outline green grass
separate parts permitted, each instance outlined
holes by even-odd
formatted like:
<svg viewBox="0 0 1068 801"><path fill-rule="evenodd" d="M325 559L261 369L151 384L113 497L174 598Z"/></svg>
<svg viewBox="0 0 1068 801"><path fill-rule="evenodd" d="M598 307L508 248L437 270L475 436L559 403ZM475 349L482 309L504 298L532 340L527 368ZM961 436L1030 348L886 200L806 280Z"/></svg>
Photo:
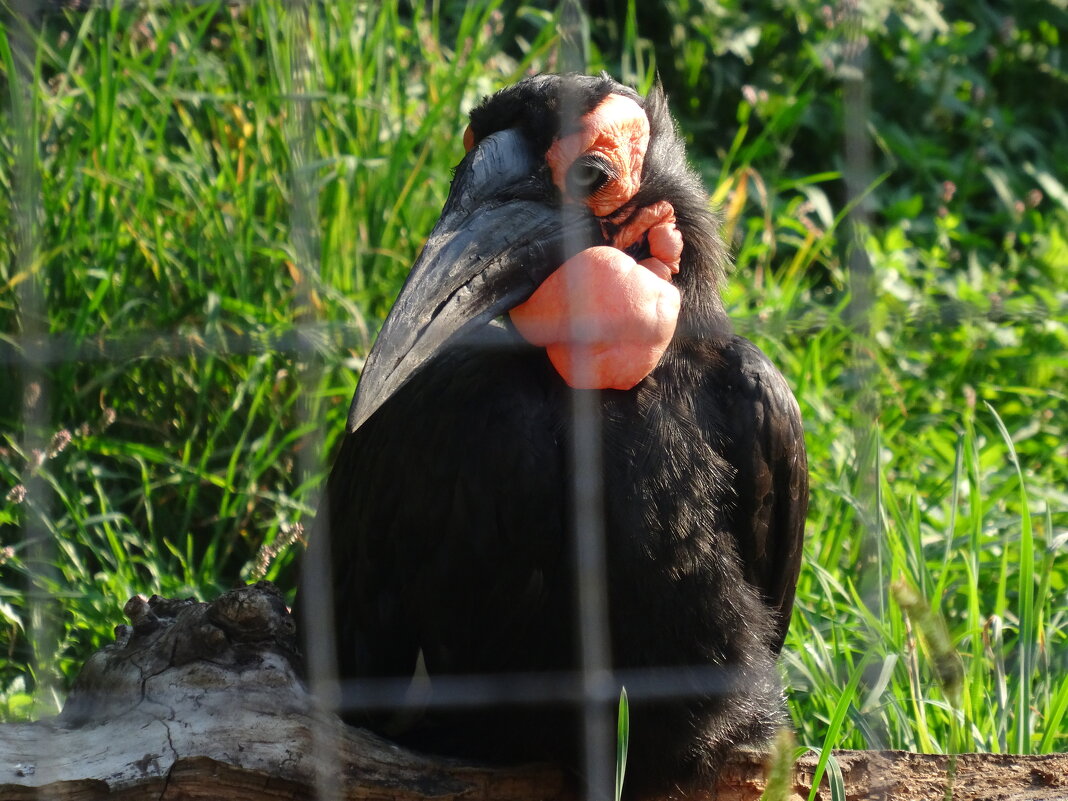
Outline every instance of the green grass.
<svg viewBox="0 0 1068 801"><path fill-rule="evenodd" d="M5 231L33 231L33 238L0 237L0 318L5 377L0 398L0 718L48 713L88 652L108 641L127 597L138 592L208 597L233 584L266 575L291 589L301 524L310 516L370 340L440 209L461 147L465 111L484 93L569 59L555 16L540 5L435 3L426 10L359 10L354 4L296 5L260 0L250 5L156 4L53 16L40 36L8 19L1 32L0 221ZM845 747L1044 752L1068 749L1068 202L1055 176L1059 139L1025 127L1035 109L991 83L982 111L991 118L990 163L976 167L976 143L919 114L913 127L875 92L871 121L877 155L865 225L856 228L842 189L841 141L817 133L843 102L819 56L833 51L835 30L811 25L793 63L754 59L771 46L776 24L762 17L755 35L730 3L688 19L692 36L667 56L633 3L590 25L588 63L646 88L659 64L692 141L691 154L721 207L738 266L725 295L738 329L766 349L794 387L805 419L813 495L797 605L783 660L798 743L821 750ZM928 79L936 56L957 53L949 83L974 66L967 45L990 27L981 14L970 29L923 37L916 26L881 39L871 21L876 54L956 114L972 139L985 124ZM1021 15L1013 50L998 51L1000 75L1024 73L1024 46L1043 80L1065 80ZM12 359L32 330L58 335L66 358L26 367ZM906 613L890 591L894 581L915 589L928 614ZM860 241L871 265L871 282L847 266L850 242ZM940 681L948 647L960 660L959 693ZM1011 116L1030 139L1022 160L1003 120ZM924 633L943 625L949 646Z"/></svg>
<svg viewBox="0 0 1068 801"><path fill-rule="evenodd" d="M615 801L620 801L625 780L627 759L629 748L630 718L629 713L629 702L625 686L621 690L617 712L616 750L614 794Z"/></svg>

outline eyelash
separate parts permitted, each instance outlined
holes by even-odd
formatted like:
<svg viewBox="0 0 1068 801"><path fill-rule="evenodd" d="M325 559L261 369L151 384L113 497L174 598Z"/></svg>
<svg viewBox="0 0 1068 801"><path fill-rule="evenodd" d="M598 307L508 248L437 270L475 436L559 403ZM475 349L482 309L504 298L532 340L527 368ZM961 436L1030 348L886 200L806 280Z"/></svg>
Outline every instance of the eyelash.
<svg viewBox="0 0 1068 801"><path fill-rule="evenodd" d="M568 171L566 181L568 192L576 198L586 198L595 194L609 182L617 177L611 164L601 157L596 155L587 155L577 158Z"/></svg>

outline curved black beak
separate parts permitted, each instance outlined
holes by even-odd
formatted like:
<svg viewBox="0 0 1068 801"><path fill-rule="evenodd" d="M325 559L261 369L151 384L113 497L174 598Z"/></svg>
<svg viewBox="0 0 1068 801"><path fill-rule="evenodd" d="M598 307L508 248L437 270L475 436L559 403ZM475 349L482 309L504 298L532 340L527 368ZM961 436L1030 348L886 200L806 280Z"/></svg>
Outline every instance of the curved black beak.
<svg viewBox="0 0 1068 801"><path fill-rule="evenodd" d="M560 208L547 203L545 183L538 180L539 163L519 132L505 129L486 138L461 161L440 218L409 275L367 359L349 412L348 431L358 429L378 408L435 355L468 332L505 313L527 299L542 281L565 260L565 252L576 252L591 242L596 228L590 217L572 213L562 217Z"/></svg>

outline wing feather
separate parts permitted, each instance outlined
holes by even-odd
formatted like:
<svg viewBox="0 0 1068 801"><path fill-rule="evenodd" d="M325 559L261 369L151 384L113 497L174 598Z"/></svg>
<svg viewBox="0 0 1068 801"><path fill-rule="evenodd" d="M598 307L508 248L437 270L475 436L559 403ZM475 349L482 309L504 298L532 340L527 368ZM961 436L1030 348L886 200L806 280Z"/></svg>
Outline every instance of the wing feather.
<svg viewBox="0 0 1068 801"><path fill-rule="evenodd" d="M715 378L719 386L710 390L727 397L724 413L730 435L725 441L725 456L736 470L736 504L734 533L747 580L761 591L766 602L778 612L778 622L772 646L780 651L789 624L803 549L804 529L808 503L808 477L803 425L797 402L783 376L756 346L741 337L733 337L721 351L722 365Z"/></svg>

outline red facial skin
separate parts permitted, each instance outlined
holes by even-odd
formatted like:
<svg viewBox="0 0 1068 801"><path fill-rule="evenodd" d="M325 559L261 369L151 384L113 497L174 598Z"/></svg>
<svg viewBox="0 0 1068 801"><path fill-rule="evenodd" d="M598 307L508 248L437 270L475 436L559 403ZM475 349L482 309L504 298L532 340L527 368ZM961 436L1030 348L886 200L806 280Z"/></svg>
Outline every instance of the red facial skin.
<svg viewBox="0 0 1068 801"><path fill-rule="evenodd" d="M598 216L606 216L617 210L634 196L640 184L641 174L650 134L648 118L635 101L617 94L610 94L594 109L582 118L580 130L554 142L546 154L546 160L551 169L554 182L561 192L566 202L584 203ZM578 157L592 154L598 155L611 164L618 178L608 182L599 190L588 198L574 198L569 196L566 187L566 173Z"/></svg>
<svg viewBox="0 0 1068 801"><path fill-rule="evenodd" d="M531 343L545 348L554 367L571 387L587 389L630 389L647 376L660 361L674 334L680 308L680 296L670 277L678 272L683 245L671 204L662 201L637 211L614 237L610 246L590 247L571 258L549 276L527 301L513 309L509 316L521 335ZM611 162L619 178L610 181L584 201L597 216L608 216L628 202L637 191L649 135L647 117L634 100L612 94L582 119L583 130L555 142L546 157L565 202L581 202L567 196L566 172L576 158L594 152ZM646 236L651 256L639 263L622 251Z"/></svg>
<svg viewBox="0 0 1068 801"><path fill-rule="evenodd" d="M533 344L545 347L552 364L569 385L576 388L629 389L646 377L659 362L674 333L680 306L679 291L670 283L614 247L600 246L586 249L567 261L542 284L530 299L512 311L511 319L525 339Z"/></svg>

